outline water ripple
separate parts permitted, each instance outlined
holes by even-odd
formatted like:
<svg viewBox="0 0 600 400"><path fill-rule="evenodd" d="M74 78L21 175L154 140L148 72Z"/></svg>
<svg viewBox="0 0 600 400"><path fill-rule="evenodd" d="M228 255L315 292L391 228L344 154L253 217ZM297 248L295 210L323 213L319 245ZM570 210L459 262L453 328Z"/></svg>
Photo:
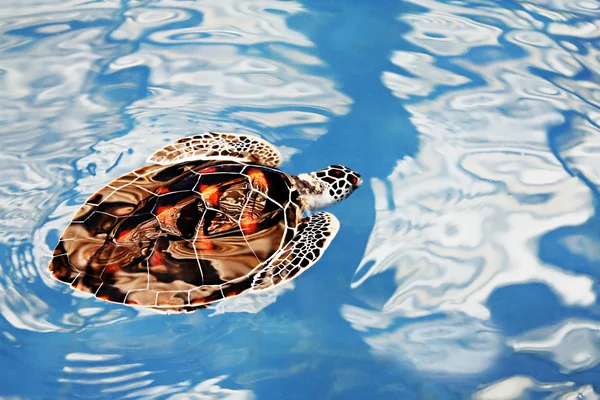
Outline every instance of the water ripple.
<svg viewBox="0 0 600 400"><path fill-rule="evenodd" d="M122 398L154 398L168 396L169 399L203 399L207 398L216 399L249 399L253 398L252 392L247 390L235 390L223 388L218 384L227 379L226 375L204 380L199 383L194 384L192 379L170 384L155 384L156 378L156 372L143 369L143 364L138 363L124 364L119 364L118 360L122 357L116 354L103 354L69 353L65 359L65 365L60 373L59 382L69 385L80 393L92 392L104 394L111 397L118 396Z"/></svg>
<svg viewBox="0 0 600 400"><path fill-rule="evenodd" d="M226 44L253 45L261 43L276 43L281 42L304 46L312 46L311 42L304 38L297 32L290 29L285 25L283 15L299 13L304 9L296 2L256 1L245 1L225 2L212 0L199 3L189 3L188 7L198 13L202 14L204 19L202 25L186 28L177 28L151 34L149 40L162 44L179 44L183 42L187 44ZM163 5L177 5L176 1L165 1Z"/></svg>
<svg viewBox="0 0 600 400"><path fill-rule="evenodd" d="M328 27L340 43L314 43L291 26L312 30L312 21L327 21L328 11L317 15L300 2L267 0L141 1L36 0L27 3L7 1L0 10L0 132L4 178L0 186L0 346L12 366L2 373L1 389L10 388L14 377L38 375L44 379L12 390L26 397L59 396L76 391L81 397L251 399L267 380L277 386L301 376L314 382L317 363L330 372L332 395L352 393L366 381L369 390L385 381L381 365L394 372L388 361L416 370L381 388L381 393L411 393L399 381L410 375L426 376L423 392L435 393L436 378L473 382L473 399L544 397L552 399L599 398L586 374L595 373L600 362L597 312L599 244L595 233L599 168L600 98L598 45L600 4L590 0L518 0L513 2L413 0L396 19L399 34L380 39L365 35L355 42L341 21L330 20ZM143 164L148 154L172 140L200 131L219 130L259 134L274 143L289 161L351 110L352 100L339 89L321 56L342 46L356 53L365 36L369 47L379 48L379 41L398 41L386 63L348 66L350 77L373 65L386 94L403 100L404 110L420 139L419 153L399 160L388 176L369 176L377 217L365 251L340 310L343 328L337 326L335 317L311 330L307 321L326 298L309 293L306 304L292 304L284 314L258 313L268 307L276 309L278 296L295 288L291 284L261 295L244 294L205 313L163 319L147 312L98 302L49 279L46 269L52 249L74 212L88 196L109 181ZM532 322L520 331L498 317L492 298L506 288L533 283L547 290L564 319ZM503 363L526 355L551 371L553 379L541 379L543 371L528 376L516 366ZM337 337L332 350L321 330L354 329L357 334ZM564 248L565 260L552 261L542 255L553 245ZM369 25L369 17L359 6L343 16L361 15L357 23ZM501 297L507 310L522 299ZM336 365L351 354L351 366ZM375 357L361 357L362 346ZM483 372L496 367L492 379Z"/></svg>
<svg viewBox="0 0 600 400"><path fill-rule="evenodd" d="M516 352L535 353L551 360L560 366L562 372L571 373L592 368L600 363L600 351L597 346L600 341L600 323L595 321L571 320L566 320L557 325L540 328L524 334L517 338L512 338L508 343Z"/></svg>
<svg viewBox="0 0 600 400"><path fill-rule="evenodd" d="M519 0L520 3L530 12L542 15L547 18L553 20L562 20L562 21L583 16L597 16L600 11L600 4L594 0L529 0L525 1Z"/></svg>
<svg viewBox="0 0 600 400"><path fill-rule="evenodd" d="M434 58L429 55L421 53L413 53L401 51L395 51L390 60L396 65L402 68L412 75L411 77L388 71L384 71L382 75L382 80L385 86L391 90L396 97L407 99L416 96L426 97L430 95L434 90L440 86L457 86L470 82L468 78L434 66ZM414 79L415 76L422 79Z"/></svg>
<svg viewBox="0 0 600 400"><path fill-rule="evenodd" d="M6 178L0 186L0 245L6 257L0 258L0 310L12 327L37 331L70 331L117 323L137 313L132 309L113 309L79 296L48 278L46 266L58 236L82 201L109 181L143 164L147 155L168 142L190 134L210 130L261 133L266 130L287 159L300 150L284 141L287 137L313 140L324 133L324 126L331 116L347 113L351 102L327 78L304 72L303 66L323 65L312 53L312 42L286 26L286 17L303 10L297 2L241 1L189 3L167 0L153 6L133 3L125 10L114 3L72 1L56 7L55 2L15 6L11 13L0 18L0 51L12 54L0 61L1 106L3 149L1 164ZM265 296L247 296L237 301L238 308L221 306L214 311L221 314L233 309L256 312L275 301L278 291ZM26 254L18 260L10 254Z"/></svg>
<svg viewBox="0 0 600 400"><path fill-rule="evenodd" d="M551 383L539 382L529 376L519 375L507 378L489 385L476 393L473 398L477 400L485 400L508 399L529 398L535 393L551 393L544 399L559 399L564 400L589 399L593 398L594 391L590 384L574 390L574 382L567 381L556 383Z"/></svg>
<svg viewBox="0 0 600 400"><path fill-rule="evenodd" d="M400 359L415 366L422 372L444 376L459 374L475 374L488 368L499 354L501 339L492 325L476 320L457 316L446 319L421 322L414 322L392 331L368 337L364 340L372 349L375 355L396 361Z"/></svg>
<svg viewBox="0 0 600 400"><path fill-rule="evenodd" d="M407 41L434 54L442 56L458 55L463 54L473 47L487 45L492 46L498 44L498 37L502 34L502 30L497 27L480 23L472 19L451 13L430 12L425 14L405 14L400 18L414 28L410 35L406 37ZM437 6L432 0L418 3L424 6L429 4Z"/></svg>
<svg viewBox="0 0 600 400"><path fill-rule="evenodd" d="M503 326L496 325L488 298L500 288L534 282L545 284L566 307L595 309L598 271L552 265L539 257L541 239L564 228L586 224L594 215L594 193L587 184L596 184L600 173L593 158L598 156L598 83L591 78L598 62L586 49L589 37L595 37L595 23L573 25L569 32L556 23L543 24L535 14L496 8L482 4L478 7L430 0L417 2L428 11L400 16L411 28L404 38L420 49L395 52L390 61L403 70L382 72L382 81L395 96L406 100L406 108L420 136L419 154L401 159L387 179L373 178L371 182L376 202L376 221L365 253L351 285L360 304L342 305L341 314L362 335L374 354L414 366L420 373L479 374L497 363L507 342L518 352L534 352L557 363L565 373L595 367L598 361L591 348L597 339L587 325L577 329L567 322L569 333L559 334L556 327L543 327L522 337L506 339ZM525 377L490 386L490 391L510 389L520 393L550 388ZM561 14L568 3L570 12L585 12L582 2L542 2ZM365 293L392 279L394 287L372 299L366 299ZM577 238L580 251L590 257L597 256L588 248L597 241L591 236L584 242ZM549 132L569 123L567 130L550 137ZM459 66L463 74L445 67L450 64ZM491 398L484 389L478 398ZM469 58L455 58L468 52ZM521 2L526 6L541 2Z"/></svg>

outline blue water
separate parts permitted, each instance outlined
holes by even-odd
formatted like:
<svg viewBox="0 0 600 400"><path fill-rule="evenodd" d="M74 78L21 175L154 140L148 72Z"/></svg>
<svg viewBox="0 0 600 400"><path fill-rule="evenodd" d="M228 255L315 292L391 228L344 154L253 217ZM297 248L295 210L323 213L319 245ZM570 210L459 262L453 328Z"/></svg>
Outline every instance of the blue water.
<svg viewBox="0 0 600 400"><path fill-rule="evenodd" d="M600 399L599 216L600 149L600 1L588 0L441 1L262 0L158 1L6 0L0 4L0 166L0 399L124 398L191 399ZM348 199L330 209L341 220L341 232L319 263L290 285L263 295L242 295L208 310L185 315L159 315L82 296L50 278L45 268L59 236L82 201L111 180L144 164L146 156L174 139L209 130L254 133L276 144L285 156L284 171L297 174L341 162L362 173L366 183Z"/></svg>

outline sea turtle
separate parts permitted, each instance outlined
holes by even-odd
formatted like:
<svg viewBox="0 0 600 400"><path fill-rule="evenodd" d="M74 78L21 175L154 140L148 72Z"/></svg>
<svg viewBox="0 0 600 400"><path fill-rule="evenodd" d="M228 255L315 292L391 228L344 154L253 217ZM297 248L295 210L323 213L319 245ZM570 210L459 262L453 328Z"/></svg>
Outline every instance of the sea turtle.
<svg viewBox="0 0 600 400"><path fill-rule="evenodd" d="M49 266L52 276L80 291L90 293L103 300L171 312L193 311L214 302L246 291L267 289L296 277L319 259L338 231L340 223L331 213L319 212L303 218L304 211L325 207L346 198L362 183L361 175L341 165L333 165L320 171L292 176L277 169L282 155L269 143L252 135L211 132L183 138L157 151L147 159L148 165L116 179L90 197L78 211L60 239Z"/></svg>

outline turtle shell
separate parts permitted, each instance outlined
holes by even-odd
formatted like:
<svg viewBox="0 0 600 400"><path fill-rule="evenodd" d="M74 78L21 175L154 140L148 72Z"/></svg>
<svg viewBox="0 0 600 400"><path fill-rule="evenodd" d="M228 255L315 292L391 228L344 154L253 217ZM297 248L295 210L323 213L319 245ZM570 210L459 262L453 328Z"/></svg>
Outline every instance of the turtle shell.
<svg viewBox="0 0 600 400"><path fill-rule="evenodd" d="M57 245L49 268L54 277L81 291L91 293L102 299L114 302L151 307L184 310L202 307L206 304L250 289L250 279L261 264L292 238L302 212L297 204L298 196L287 175L274 168L230 162L194 162L170 166L146 166L115 180L92 196L76 214Z"/></svg>

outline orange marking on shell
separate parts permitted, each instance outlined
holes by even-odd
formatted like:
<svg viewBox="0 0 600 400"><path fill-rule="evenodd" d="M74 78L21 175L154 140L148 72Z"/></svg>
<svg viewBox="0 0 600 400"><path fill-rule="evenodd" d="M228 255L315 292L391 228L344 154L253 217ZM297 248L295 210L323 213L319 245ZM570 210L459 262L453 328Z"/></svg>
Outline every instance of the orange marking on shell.
<svg viewBox="0 0 600 400"><path fill-rule="evenodd" d="M159 206L156 211L156 215L159 216L166 213L171 209L174 207L172 206Z"/></svg>
<svg viewBox="0 0 600 400"><path fill-rule="evenodd" d="M200 173L211 173L216 171L217 170L216 167L210 167L206 168L200 171Z"/></svg>
<svg viewBox="0 0 600 400"><path fill-rule="evenodd" d="M120 233L119 233L117 237L117 241L124 241L127 237L132 231L133 230L125 230Z"/></svg>
<svg viewBox="0 0 600 400"><path fill-rule="evenodd" d="M268 187L268 183L266 178L263 172L259 170L255 169L251 169L248 173L248 175L250 178L254 186L263 190L264 190Z"/></svg>
<svg viewBox="0 0 600 400"><path fill-rule="evenodd" d="M104 295L95 296L97 297L97 298L102 300L109 301L111 300L109 296Z"/></svg>
<svg viewBox="0 0 600 400"><path fill-rule="evenodd" d="M137 301L132 299L127 299L126 304L133 305L139 305L141 304Z"/></svg>
<svg viewBox="0 0 600 400"><path fill-rule="evenodd" d="M120 270L120 266L115 264L110 264L105 267L104 272L111 274L113 274L119 271Z"/></svg>
<svg viewBox="0 0 600 400"><path fill-rule="evenodd" d="M163 262L163 258L161 253L156 251L154 251L151 256L149 260L151 265L155 266L157 265L161 265Z"/></svg>
<svg viewBox="0 0 600 400"><path fill-rule="evenodd" d="M205 201L207 201L211 204L214 205L218 205L220 196L220 191L218 186L210 185L201 185L200 187L200 191Z"/></svg>
<svg viewBox="0 0 600 400"><path fill-rule="evenodd" d="M201 298L199 299L195 299L191 301L191 304L194 305L201 305L206 304L206 300L205 298Z"/></svg>
<svg viewBox="0 0 600 400"><path fill-rule="evenodd" d="M248 216L240 221L240 225L242 230L244 234L251 234L256 232L257 230L257 222L255 218L251 216Z"/></svg>
<svg viewBox="0 0 600 400"><path fill-rule="evenodd" d="M226 298L228 297L232 297L237 295L240 294L234 291L232 291L228 292L225 296Z"/></svg>
<svg viewBox="0 0 600 400"><path fill-rule="evenodd" d="M166 187L161 187L155 192L160 195L165 194L170 192L170 189Z"/></svg>
<svg viewBox="0 0 600 400"><path fill-rule="evenodd" d="M194 245L194 246L197 250L206 251L211 251L215 248L214 247L211 240L207 238L203 237L199 237L195 240Z"/></svg>

